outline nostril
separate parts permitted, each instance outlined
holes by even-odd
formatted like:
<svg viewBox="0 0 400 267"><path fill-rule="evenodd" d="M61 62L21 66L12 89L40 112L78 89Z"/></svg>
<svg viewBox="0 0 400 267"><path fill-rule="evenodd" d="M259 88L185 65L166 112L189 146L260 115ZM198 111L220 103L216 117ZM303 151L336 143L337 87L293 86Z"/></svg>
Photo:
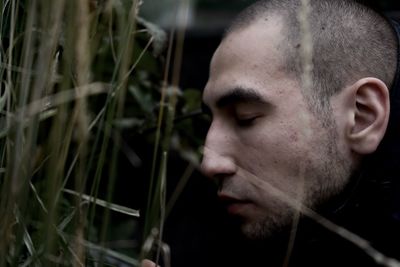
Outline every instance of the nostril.
<svg viewBox="0 0 400 267"><path fill-rule="evenodd" d="M225 179L226 177L227 179L227 175L223 174L218 174L213 177L214 178L213 180L217 187L218 191L220 191L222 189L223 183Z"/></svg>

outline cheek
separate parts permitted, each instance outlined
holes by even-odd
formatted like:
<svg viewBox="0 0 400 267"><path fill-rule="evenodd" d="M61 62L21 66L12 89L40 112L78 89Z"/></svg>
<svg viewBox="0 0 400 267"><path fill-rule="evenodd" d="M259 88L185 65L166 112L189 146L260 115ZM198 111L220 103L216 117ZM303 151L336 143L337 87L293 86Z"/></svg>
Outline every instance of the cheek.
<svg viewBox="0 0 400 267"><path fill-rule="evenodd" d="M255 135L248 139L242 139L238 142L240 143L239 150L241 151L239 163L244 167L260 176L260 178L265 179L280 181L280 183L293 180L293 176L297 174L299 170L298 164L301 162L303 153L300 148L301 147L300 143L301 139L295 131L289 130L291 131L279 131L273 132L264 131L264 134Z"/></svg>
<svg viewBox="0 0 400 267"><path fill-rule="evenodd" d="M293 196L299 192L304 187L304 173L307 166L311 166L318 159L318 155L314 155L318 148L313 149L312 146L316 145L309 140L314 140L315 144L318 141L298 130L294 123L290 126L283 124L276 128L278 131L268 131L268 134L260 135L253 138L251 142L241 143L246 152L246 157L243 157L243 165L253 171L260 179L265 181L282 191Z"/></svg>

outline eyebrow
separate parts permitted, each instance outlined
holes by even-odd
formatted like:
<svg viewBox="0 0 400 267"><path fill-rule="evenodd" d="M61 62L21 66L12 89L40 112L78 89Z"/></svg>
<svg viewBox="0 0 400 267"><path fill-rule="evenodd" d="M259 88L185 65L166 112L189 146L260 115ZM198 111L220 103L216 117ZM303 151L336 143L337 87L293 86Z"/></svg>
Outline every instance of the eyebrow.
<svg viewBox="0 0 400 267"><path fill-rule="evenodd" d="M223 108L232 105L240 103L249 103L247 102L262 103L266 104L268 103L262 96L262 95L253 89L247 88L243 88L239 87L228 91L228 92L221 96L219 98L216 103L217 108Z"/></svg>
<svg viewBox="0 0 400 267"><path fill-rule="evenodd" d="M221 109L230 106L241 103L253 103L266 104L270 104L269 101L265 100L263 96L254 89L241 87L237 87L226 91L226 93L219 97L216 102L216 106ZM206 103L202 101L201 106L202 112L208 115L212 115L211 109Z"/></svg>

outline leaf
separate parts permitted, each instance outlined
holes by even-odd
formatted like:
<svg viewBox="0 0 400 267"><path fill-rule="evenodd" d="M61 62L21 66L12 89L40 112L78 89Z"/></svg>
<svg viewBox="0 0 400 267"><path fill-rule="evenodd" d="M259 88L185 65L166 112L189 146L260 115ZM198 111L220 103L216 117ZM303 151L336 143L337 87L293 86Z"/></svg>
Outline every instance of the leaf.
<svg viewBox="0 0 400 267"><path fill-rule="evenodd" d="M144 120L133 117L131 118L123 118L116 120L115 120L113 124L119 129L125 129L138 128L143 126L144 122Z"/></svg>
<svg viewBox="0 0 400 267"><path fill-rule="evenodd" d="M133 85L128 88L129 91L135 99L141 108L141 109L147 113L152 113L154 105L153 101L150 94L146 94L142 92L141 91L137 86L133 86Z"/></svg>
<svg viewBox="0 0 400 267"><path fill-rule="evenodd" d="M200 108L201 99L201 95L202 95L200 91L195 89L185 89L183 92L184 105L182 109L183 113L187 113L191 112Z"/></svg>

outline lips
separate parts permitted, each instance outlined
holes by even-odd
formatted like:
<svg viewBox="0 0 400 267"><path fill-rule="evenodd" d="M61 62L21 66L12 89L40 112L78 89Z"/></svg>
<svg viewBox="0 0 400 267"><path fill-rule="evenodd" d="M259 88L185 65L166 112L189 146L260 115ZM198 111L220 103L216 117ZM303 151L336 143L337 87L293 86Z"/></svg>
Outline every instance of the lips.
<svg viewBox="0 0 400 267"><path fill-rule="evenodd" d="M244 215L250 206L251 205L251 201L234 197L220 192L219 194L218 192L218 196L220 200L226 208L229 214L234 215Z"/></svg>

